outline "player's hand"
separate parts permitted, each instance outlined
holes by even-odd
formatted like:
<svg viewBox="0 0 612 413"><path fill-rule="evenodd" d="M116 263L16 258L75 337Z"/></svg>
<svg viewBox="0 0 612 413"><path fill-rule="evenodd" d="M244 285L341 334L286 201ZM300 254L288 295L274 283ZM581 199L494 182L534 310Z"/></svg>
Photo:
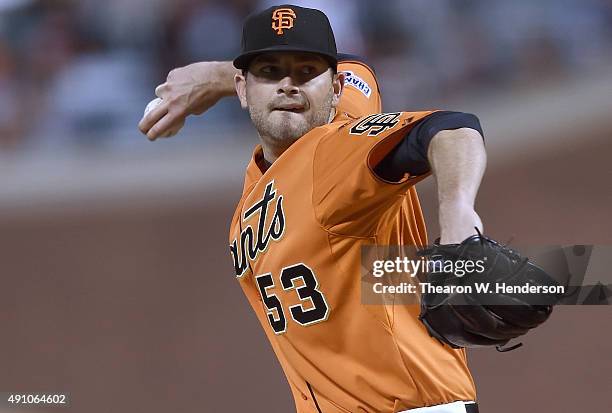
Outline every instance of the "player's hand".
<svg viewBox="0 0 612 413"><path fill-rule="evenodd" d="M161 103L144 115L138 126L141 132L146 135L151 142L160 137L168 137L176 135L184 125L186 118L190 115L198 115L203 113L218 102L222 97L231 95L235 93L233 76L237 71L230 62L200 62L172 70L167 77L167 81L156 88L155 94L162 99Z"/></svg>

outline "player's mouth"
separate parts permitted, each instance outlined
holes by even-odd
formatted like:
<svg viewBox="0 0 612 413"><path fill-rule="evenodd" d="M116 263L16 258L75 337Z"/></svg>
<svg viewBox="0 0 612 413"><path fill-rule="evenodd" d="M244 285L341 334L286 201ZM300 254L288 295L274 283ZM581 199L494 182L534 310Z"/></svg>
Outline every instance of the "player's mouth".
<svg viewBox="0 0 612 413"><path fill-rule="evenodd" d="M289 104L285 105L281 105L274 108L274 110L279 111L290 112L297 113L301 113L305 111L305 107L304 105L296 104Z"/></svg>

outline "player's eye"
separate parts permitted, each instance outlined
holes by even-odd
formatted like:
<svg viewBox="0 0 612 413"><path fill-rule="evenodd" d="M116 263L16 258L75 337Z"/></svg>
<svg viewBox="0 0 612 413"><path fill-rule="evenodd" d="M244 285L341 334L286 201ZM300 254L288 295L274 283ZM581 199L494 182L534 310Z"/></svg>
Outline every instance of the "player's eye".
<svg viewBox="0 0 612 413"><path fill-rule="evenodd" d="M308 75L313 73L315 72L315 68L312 66L303 66L301 70L302 74Z"/></svg>
<svg viewBox="0 0 612 413"><path fill-rule="evenodd" d="M270 65L266 65L262 67L261 66L260 70L262 73L267 74L272 74L277 72L277 67Z"/></svg>

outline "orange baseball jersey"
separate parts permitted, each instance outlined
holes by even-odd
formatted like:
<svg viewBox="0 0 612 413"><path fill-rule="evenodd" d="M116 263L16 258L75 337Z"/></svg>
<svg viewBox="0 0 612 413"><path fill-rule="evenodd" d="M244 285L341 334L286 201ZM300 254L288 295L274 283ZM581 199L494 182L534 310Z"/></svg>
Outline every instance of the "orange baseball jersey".
<svg viewBox="0 0 612 413"><path fill-rule="evenodd" d="M373 168L404 136L414 124L432 112L404 112L380 114L380 97L375 77L368 67L357 62L343 62L338 70L351 72L337 114L331 123L311 130L291 146L266 170L262 167L263 153L258 145L247 168L243 193L232 220L230 231L230 250L238 280L266 333L287 377L299 413L393 412L461 400L476 400L474 384L467 366L465 352L444 346L430 336L418 318L419 308L414 305L365 305L361 303L360 282L361 247L368 245L423 245L427 243L425 225L414 186L423 176L406 176L399 182L388 182L374 175Z"/></svg>

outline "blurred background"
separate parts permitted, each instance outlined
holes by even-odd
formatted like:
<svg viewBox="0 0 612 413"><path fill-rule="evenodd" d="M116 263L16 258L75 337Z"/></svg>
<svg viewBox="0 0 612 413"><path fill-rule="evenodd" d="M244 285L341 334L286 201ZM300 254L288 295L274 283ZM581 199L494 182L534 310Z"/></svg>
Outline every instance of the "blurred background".
<svg viewBox="0 0 612 413"><path fill-rule="evenodd" d="M227 99L202 116L191 119L178 137L151 143L136 129L144 107L170 69L200 60L231 60L239 51L242 19L251 11L275 4L267 1L226 0L0 0L0 392L70 392L71 412L292 412L288 387L262 331L234 279L227 243L228 224L242 188L242 175L257 138L236 99ZM477 205L489 235L518 244L612 244L612 0L553 0L526 1L445 0L311 1L293 3L323 9L331 19L340 51L365 56L378 72L385 111L439 108L477 113L483 125L490 160ZM471 351L471 363L484 413L603 411L610 403L612 360L610 353L612 308L558 307L549 323L525 337L525 348L504 355L491 350ZM430 180L418 185L432 238L437 235L435 189Z"/></svg>

